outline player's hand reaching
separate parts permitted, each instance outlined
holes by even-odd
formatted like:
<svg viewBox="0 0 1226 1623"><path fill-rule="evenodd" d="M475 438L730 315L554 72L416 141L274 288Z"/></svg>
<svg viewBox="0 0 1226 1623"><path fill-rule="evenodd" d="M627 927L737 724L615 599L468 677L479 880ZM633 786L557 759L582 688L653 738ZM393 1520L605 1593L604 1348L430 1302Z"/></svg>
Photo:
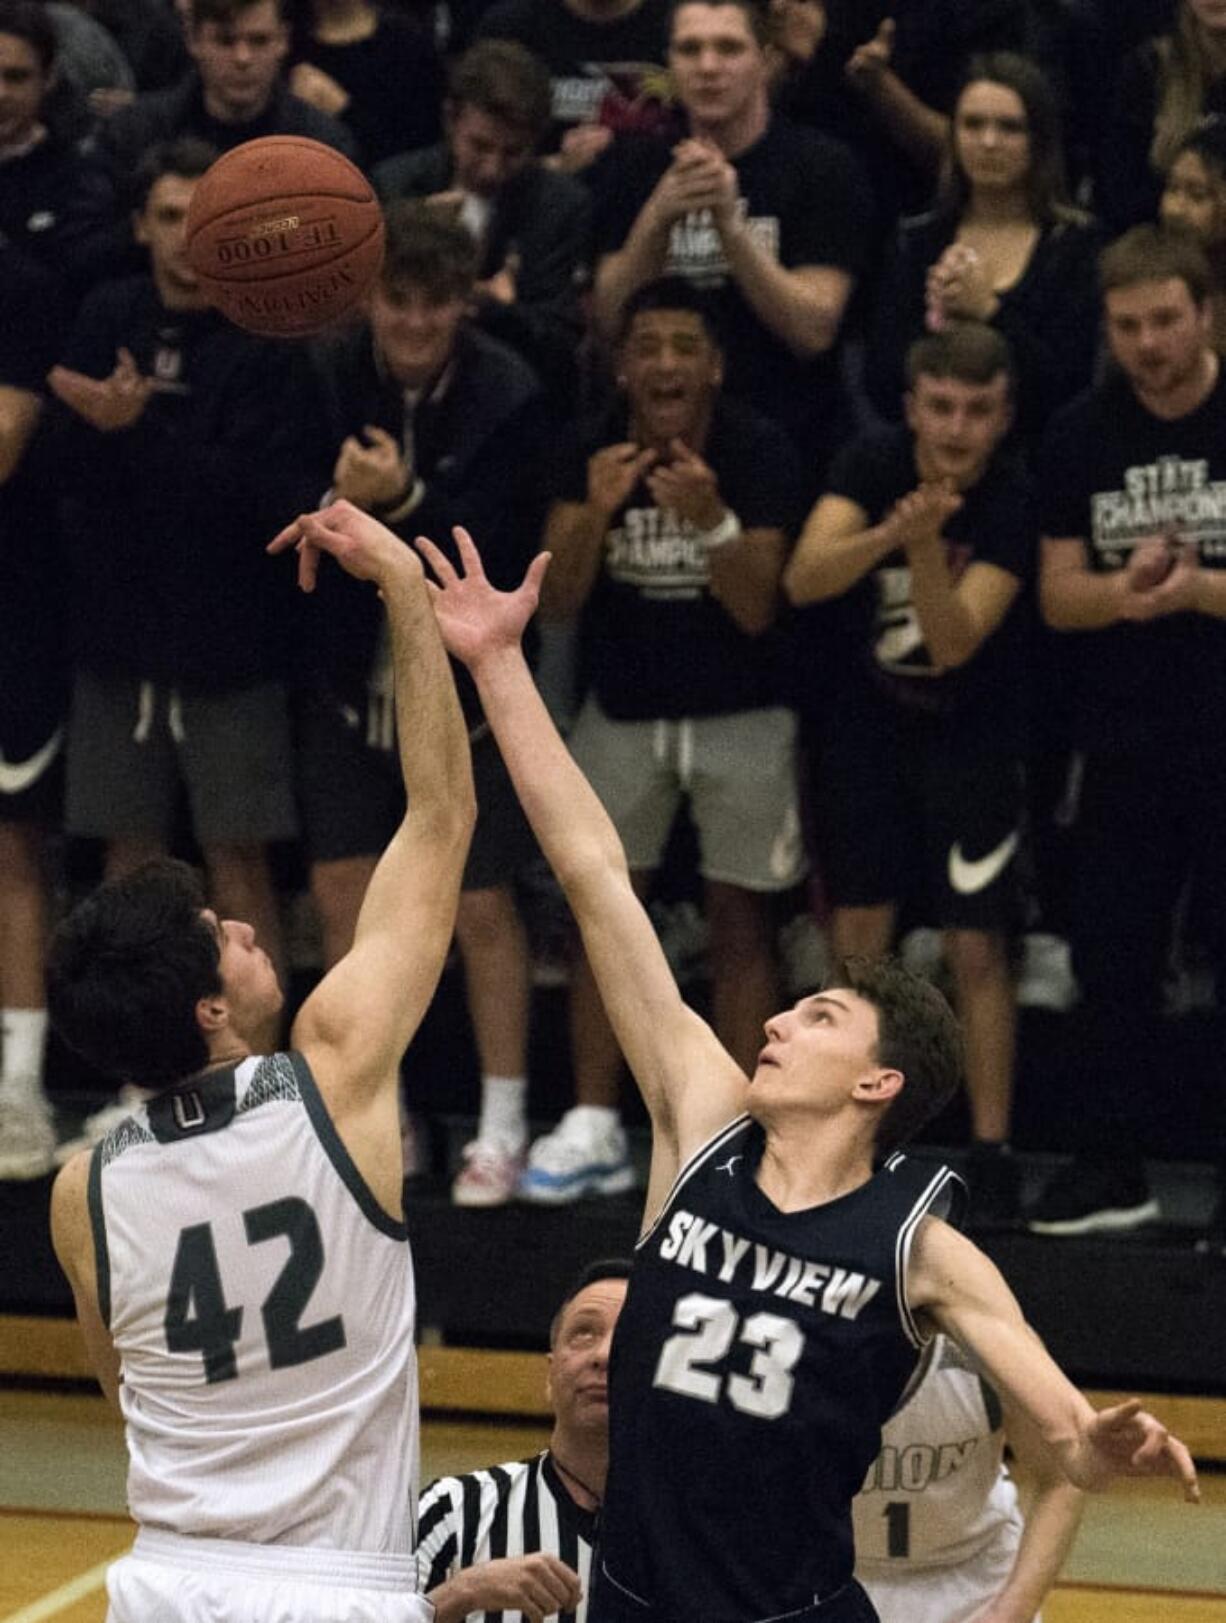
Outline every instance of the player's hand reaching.
<svg viewBox="0 0 1226 1623"><path fill-rule="evenodd" d="M153 388L153 380L141 374L130 351L121 347L117 352L117 365L107 378L97 379L61 365L52 368L47 380L52 392L71 410L98 431L104 433L117 432L133 427L142 416Z"/></svg>
<svg viewBox="0 0 1226 1623"><path fill-rule="evenodd" d="M545 1623L543 1619L576 1609L583 1595L578 1575L557 1557L543 1551L521 1557L496 1559L469 1567L431 1592L428 1598L435 1607L436 1623L455 1623L473 1613L520 1612L531 1623Z"/></svg>
<svg viewBox="0 0 1226 1623"><path fill-rule="evenodd" d="M524 630L538 604L541 583L551 557L547 552L536 555L519 587L510 593L498 590L486 579L478 549L467 531L458 525L452 532L460 556L460 571L433 542L420 535L415 544L430 566L438 583L428 582L442 639L449 653L473 670L492 654L518 646Z"/></svg>
<svg viewBox="0 0 1226 1623"><path fill-rule="evenodd" d="M321 553L329 553L352 577L385 586L397 572L407 570L420 578L423 569L419 561L394 533L351 503L342 499L319 511L301 515L284 528L267 546L268 553L277 554L295 548L298 554L298 584L304 592L314 591Z"/></svg>
<svg viewBox="0 0 1226 1623"><path fill-rule="evenodd" d="M1092 1490L1104 1488L1114 1476L1171 1476L1182 1484L1185 1500L1198 1504L1200 1497L1195 1466L1186 1446L1141 1405L1140 1399L1130 1399L1123 1403L1097 1412L1082 1434L1067 1473L1077 1486Z"/></svg>

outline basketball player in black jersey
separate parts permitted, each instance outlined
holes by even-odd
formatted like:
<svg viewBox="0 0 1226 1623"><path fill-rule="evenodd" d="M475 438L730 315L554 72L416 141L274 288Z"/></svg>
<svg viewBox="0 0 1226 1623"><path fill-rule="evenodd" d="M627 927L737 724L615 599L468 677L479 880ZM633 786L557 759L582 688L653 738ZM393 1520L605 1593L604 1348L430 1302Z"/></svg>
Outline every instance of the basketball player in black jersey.
<svg viewBox="0 0 1226 1623"><path fill-rule="evenodd" d="M680 995L628 873L614 829L553 728L518 647L548 560L538 556L517 593L496 593L466 537L461 576L429 542L420 545L437 576L434 604L447 649L469 666L526 812L574 910L608 1013L652 1116L653 1146L644 1228L611 1359L611 1459L589 1623L732 1623L767 1618L868 1619L875 1614L853 1578L849 1506L879 1445L880 1427L904 1392L921 1344L938 1328L957 1338L1000 1391L1039 1426L1072 1482L1093 1490L1117 1474L1172 1474L1195 1499L1197 1478L1187 1449L1134 1401L1097 1413L1055 1367L992 1263L937 1214L949 1200L952 1174L892 1152L874 1174L874 1162L921 1127L958 1083L960 1044L950 1009L933 991L894 965L849 972L828 988L771 1018L753 1079L746 1077Z"/></svg>

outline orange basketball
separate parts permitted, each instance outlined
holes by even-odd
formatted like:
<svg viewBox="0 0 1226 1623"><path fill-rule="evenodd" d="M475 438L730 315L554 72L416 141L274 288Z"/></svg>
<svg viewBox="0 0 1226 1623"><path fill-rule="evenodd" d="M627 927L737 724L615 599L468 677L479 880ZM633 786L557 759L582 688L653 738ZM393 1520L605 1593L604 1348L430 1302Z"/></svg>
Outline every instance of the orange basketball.
<svg viewBox="0 0 1226 1623"><path fill-rule="evenodd" d="M271 136L242 144L215 161L195 187L186 224L188 257L210 302L239 327L265 337L307 336L329 326L363 297L380 271L385 233L380 205L365 176L339 152L313 140L291 136Z"/></svg>

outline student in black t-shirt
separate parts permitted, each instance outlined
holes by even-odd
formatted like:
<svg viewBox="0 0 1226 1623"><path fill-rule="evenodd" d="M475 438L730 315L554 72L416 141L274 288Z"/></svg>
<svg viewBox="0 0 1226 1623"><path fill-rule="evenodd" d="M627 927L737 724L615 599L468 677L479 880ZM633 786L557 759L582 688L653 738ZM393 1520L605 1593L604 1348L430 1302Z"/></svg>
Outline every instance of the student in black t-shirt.
<svg viewBox="0 0 1226 1623"><path fill-rule="evenodd" d="M622 309L635 289L663 274L680 274L715 292L726 349L728 391L784 425L803 455L810 491L817 488L824 463L845 436L846 416L835 351L844 315L867 256L873 203L857 164L841 145L773 116L768 102L767 17L754 0L685 0L673 10L669 57L678 98L687 115L689 134L678 143L629 141L612 155L597 210L597 269L594 309L598 329L610 344L618 337Z"/></svg>
<svg viewBox="0 0 1226 1623"><path fill-rule="evenodd" d="M974 1140L969 1178L981 1221L1007 1220L1017 1215L1017 1171L1007 1152L1014 1059L1015 999L1006 938L1016 919L1016 860L1022 820L1021 762L1027 661L1020 595L1031 572L1036 532L1026 476L996 454L1010 425L1013 370L1007 343L986 326L967 323L918 340L909 352L905 426L860 438L840 453L785 574L785 590L796 605L856 592L861 650L825 723L826 741L817 781L823 869L835 907L831 933L839 955L878 956L889 950L900 904L921 874L931 917L941 926L967 1040L967 1080Z"/></svg>
<svg viewBox="0 0 1226 1623"><path fill-rule="evenodd" d="M1077 1160L1054 1177L1031 1214L1031 1227L1046 1234L1129 1229L1158 1216L1141 1157L1161 1118L1160 1094L1175 1086L1156 1039L1161 987L1179 894L1192 876L1208 918L1226 920L1226 742L1226 379L1210 340L1209 272L1201 250L1187 234L1137 226L1104 253L1101 268L1108 340L1119 372L1067 408L1052 424L1041 463L1043 617L1058 631L1079 633L1074 740L1085 758L1078 805L1079 864L1072 927L1074 966L1084 995L1078 1023L1084 1046L1075 1073L1084 1096ZM1226 1209L1219 1205L1212 1229L1218 1245L1226 1243ZM1218 985L1226 986L1219 929Z"/></svg>
<svg viewBox="0 0 1226 1623"><path fill-rule="evenodd" d="M75 141L69 138L55 104L60 83L56 30L45 8L33 0L0 0L0 236L22 254L62 278L75 271L78 254L72 225L85 204L87 165ZM82 265L75 281L88 285L89 266Z"/></svg>
<svg viewBox="0 0 1226 1623"><path fill-rule="evenodd" d="M666 126L671 96L665 66L668 0L498 0L481 20L480 36L517 40L547 65L553 85L553 134L550 146L556 150L555 164L572 174L588 170L605 153L617 132L651 132Z"/></svg>
<svg viewBox="0 0 1226 1623"><path fill-rule="evenodd" d="M799 477L790 443L781 428L722 395L723 356L706 297L682 278L648 283L630 299L617 359L623 400L584 440L557 493L544 538L556 561L546 595L546 615L580 621L579 661L589 685L587 702L571 734L572 749L624 840L637 886L649 890L680 803L687 799L697 831L708 921L714 1022L724 1044L749 1069L778 994L769 898L792 887L803 875L795 765L796 718L780 701L776 649L770 635L786 547L799 515ZM553 1204L630 1187L632 1174L617 1113L621 1057L586 959L581 954L572 979L571 1017L577 1105L533 1148L518 1192L526 1198Z"/></svg>
<svg viewBox="0 0 1226 1623"><path fill-rule="evenodd" d="M63 723L67 705L67 672L63 644L62 570L46 484L34 472L35 437L44 403L44 378L60 341L63 313L54 278L0 238L0 522L0 942L0 1179L34 1179L51 1171L56 1141L51 1108L42 1086L47 1027L44 973L50 910L45 854L47 837L62 821Z"/></svg>

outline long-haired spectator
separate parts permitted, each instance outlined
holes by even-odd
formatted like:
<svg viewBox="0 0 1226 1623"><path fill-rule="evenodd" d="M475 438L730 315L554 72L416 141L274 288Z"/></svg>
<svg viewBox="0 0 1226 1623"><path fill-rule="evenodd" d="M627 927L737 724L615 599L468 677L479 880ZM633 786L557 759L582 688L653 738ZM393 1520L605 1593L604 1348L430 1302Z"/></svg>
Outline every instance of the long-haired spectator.
<svg viewBox="0 0 1226 1623"><path fill-rule="evenodd" d="M1226 7L1218 0L1181 0L1171 30L1140 45L1126 58L1120 70L1111 113L1104 125L1097 189L1099 212L1114 231L1154 216L1165 174L1184 140L1207 113L1226 113Z"/></svg>
<svg viewBox="0 0 1226 1623"><path fill-rule="evenodd" d="M1214 280L1210 296L1213 321L1214 347L1221 353L1226 352L1226 120L1215 115L1201 122L1182 143L1167 173L1159 207L1159 218L1167 228L1188 230L1204 248Z"/></svg>
<svg viewBox="0 0 1226 1623"><path fill-rule="evenodd" d="M1016 361L1018 380L1018 427L1023 439L1034 438L1054 409L1090 382L1097 333L1095 259L1100 240L1091 222L1067 204L1059 122L1054 92L1040 67L1016 53L998 52L971 61L956 102L947 154L934 209L901 223L881 288L870 346L868 385L874 406L887 417L897 417L903 390L903 367L907 346L925 330L938 330L951 319L987 322L1008 338Z"/></svg>

